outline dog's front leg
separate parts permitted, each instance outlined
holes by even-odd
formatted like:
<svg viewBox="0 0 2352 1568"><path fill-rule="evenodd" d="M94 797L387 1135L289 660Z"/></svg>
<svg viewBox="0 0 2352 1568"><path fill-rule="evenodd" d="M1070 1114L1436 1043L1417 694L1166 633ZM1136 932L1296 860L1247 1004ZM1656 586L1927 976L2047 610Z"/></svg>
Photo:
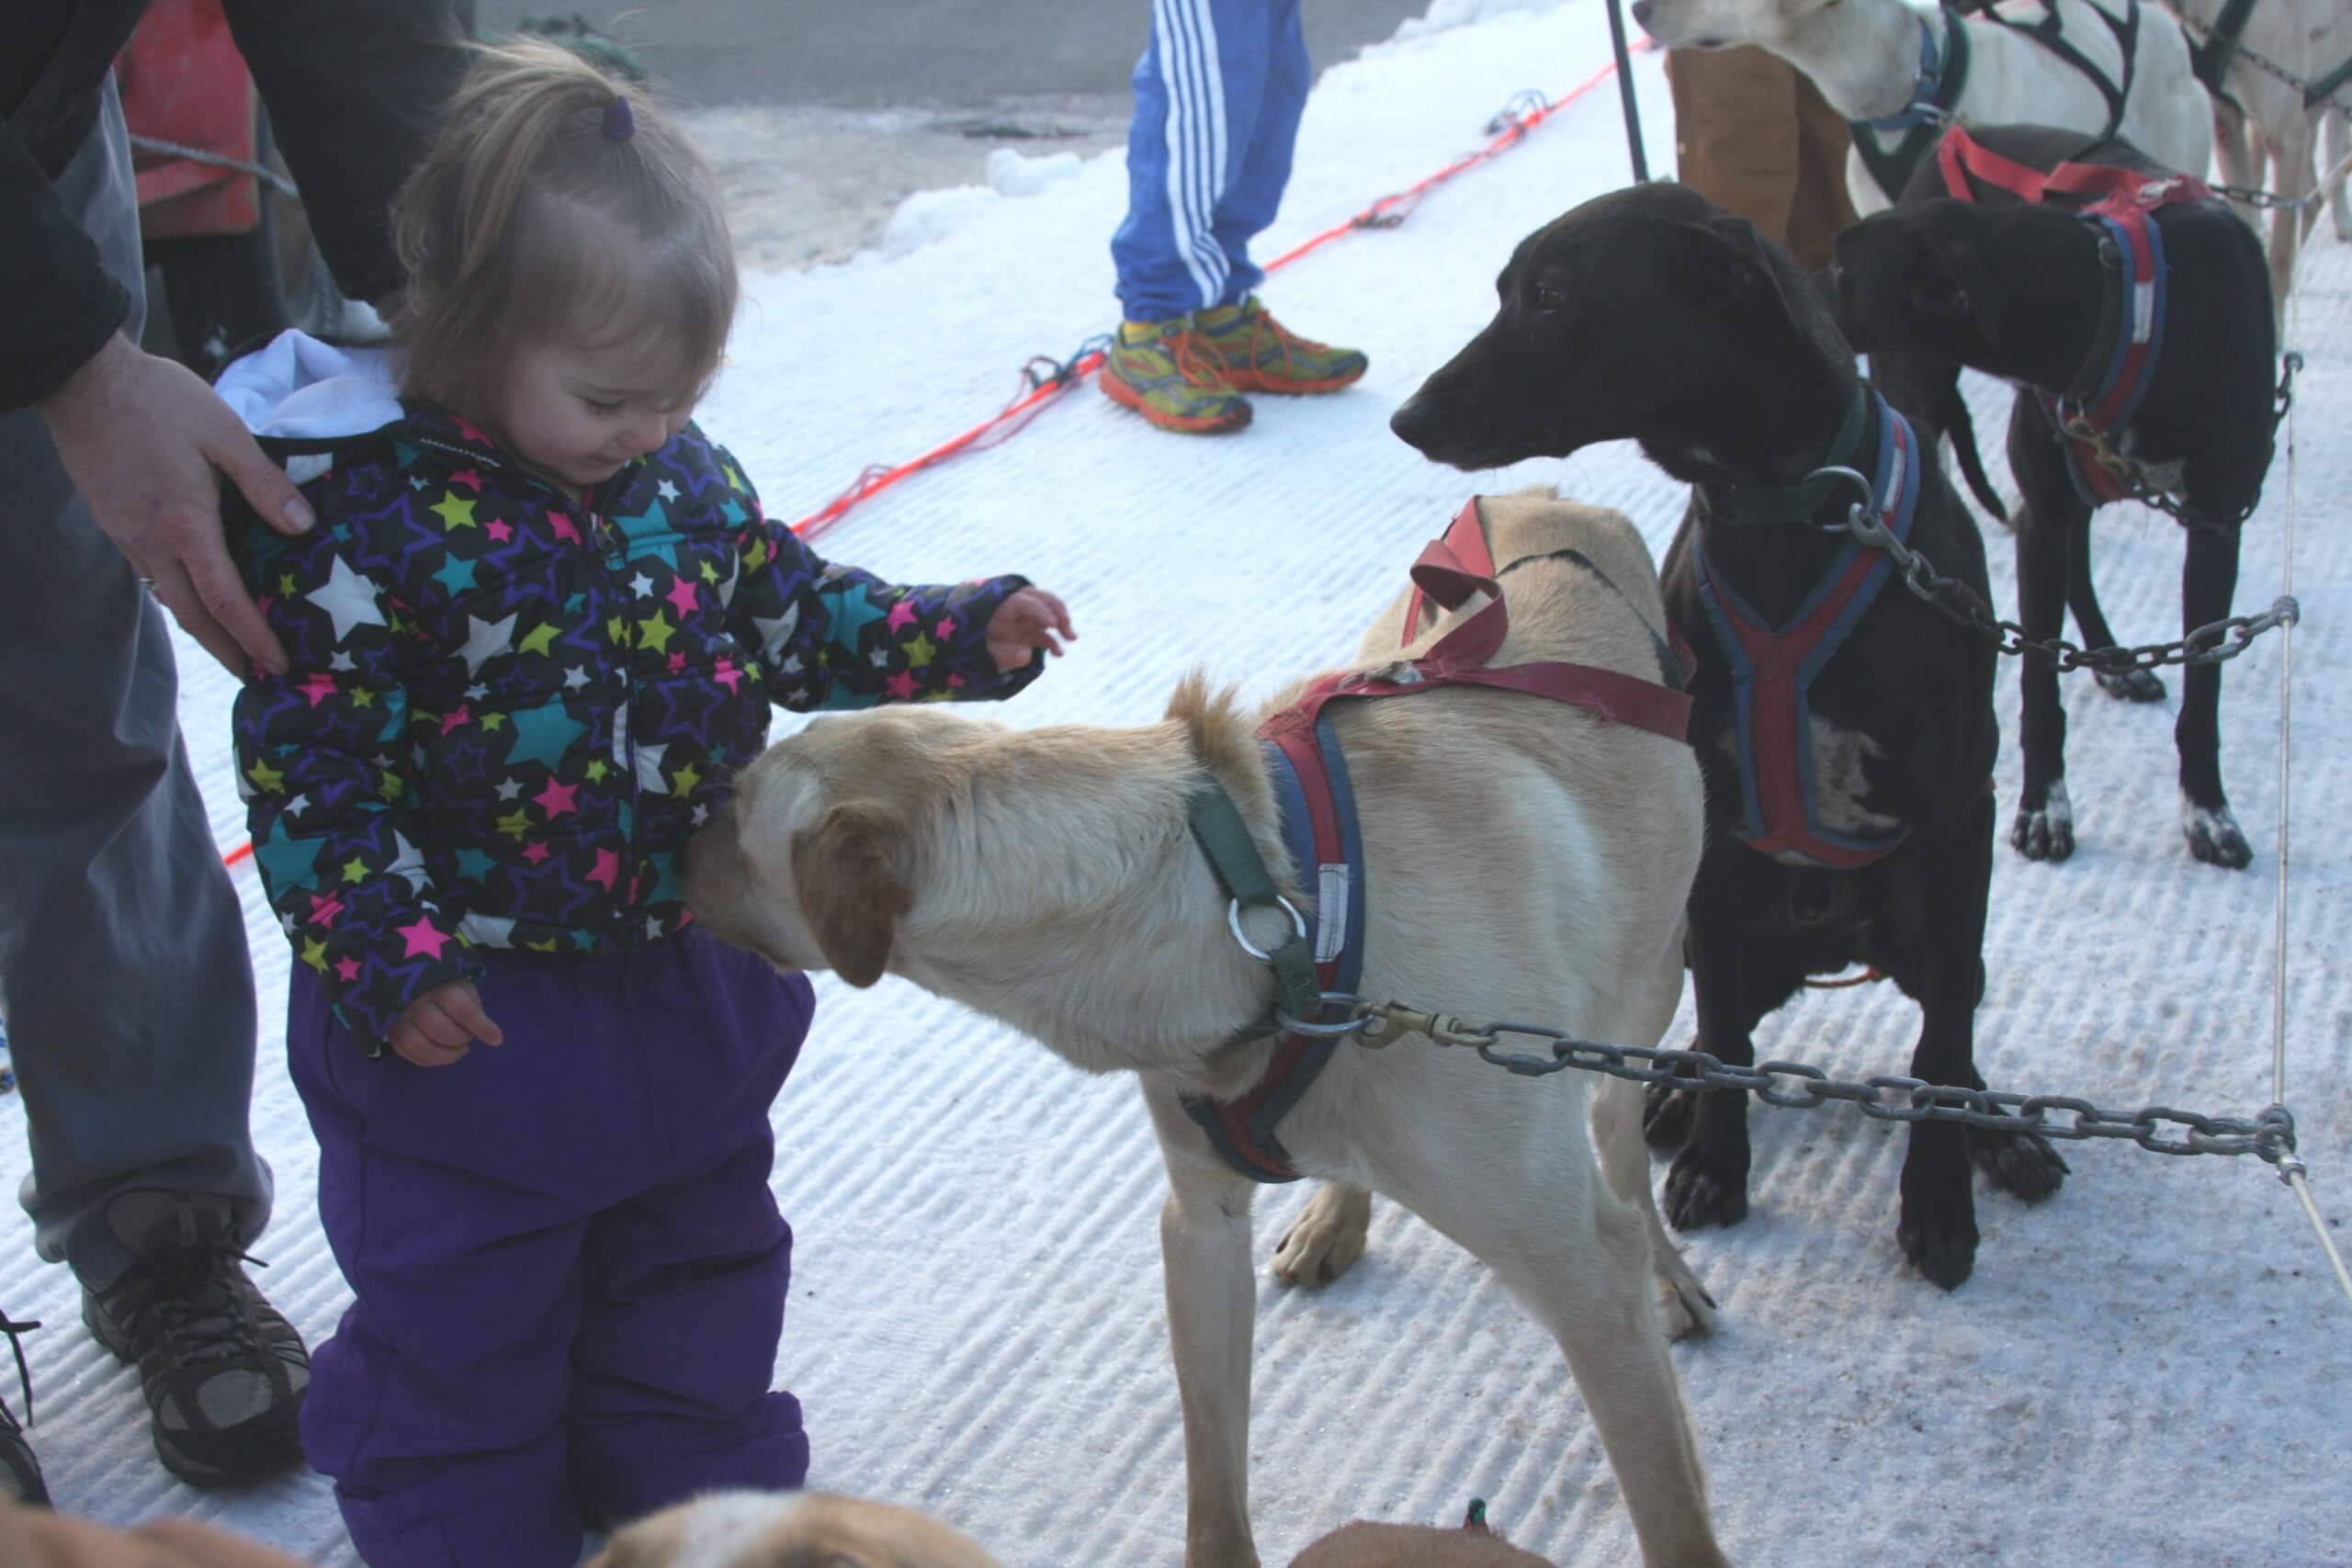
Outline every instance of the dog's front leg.
<svg viewBox="0 0 2352 1568"><path fill-rule="evenodd" d="M2063 631L2069 576L2069 556L2078 535L2087 535L2088 513L2073 491L2058 434L2040 409L2021 395L2013 412L2008 448L2021 495L2015 525L2019 621L2029 639L2046 642ZM2019 660L2023 783L2010 834L2011 846L2029 859L2056 862L2070 858L2075 847L2071 806L2065 782L2064 746L2066 721L2056 667L2050 660L2028 654Z"/></svg>
<svg viewBox="0 0 2352 1568"><path fill-rule="evenodd" d="M1906 884L1915 899L1902 916L1902 971L1894 976L1921 1004L1922 1028L1910 1075L1932 1084L1983 1088L1973 1063L1973 1015L1983 986L1982 946L1990 880L1995 804L1989 786L1952 824L1914 839L1924 863ZM1897 1240L1906 1258L1933 1282L1951 1291L1970 1277L1977 1245L1966 1130L1955 1122L1925 1121L1914 1123L1902 1174Z"/></svg>
<svg viewBox="0 0 2352 1568"><path fill-rule="evenodd" d="M2192 855L2200 862L2240 870L2251 862L2251 850L2226 801L2219 765L2218 705L2222 667L2210 663L2185 666L2183 702L2177 727L2183 829ZM2184 631L2222 619L2230 614L2239 566L2239 531L2190 527L2182 589Z"/></svg>
<svg viewBox="0 0 2352 1568"><path fill-rule="evenodd" d="M1171 1185L1159 1222L1169 1333L1182 1411L1188 1488L1185 1568L1260 1568L1248 1516L1247 1466L1255 1297L1250 1249L1250 1218L1255 1185L1215 1163L1200 1133L1174 1104L1148 1095Z"/></svg>
<svg viewBox="0 0 2352 1568"><path fill-rule="evenodd" d="M2098 599L2092 570L2093 530L2086 525L2073 535L2068 543L2066 602L2086 649L2118 646L2118 641ZM2109 696L2133 703L2158 703L2165 698L2165 682L2151 670L2136 669L2120 672L2095 671L2095 680Z"/></svg>
<svg viewBox="0 0 2352 1568"><path fill-rule="evenodd" d="M1696 1013L1696 1048L1730 1066L1747 1066L1753 1064L1752 1029L1755 1017L1746 983L1742 924L1754 917L1736 878L1710 879L1702 863L1699 888L1694 891L1686 945ZM1671 1166L1665 1189L1667 1218L1679 1230L1736 1224L1747 1215L1750 1150L1747 1122L1747 1094L1739 1089L1700 1090L1690 1140Z"/></svg>

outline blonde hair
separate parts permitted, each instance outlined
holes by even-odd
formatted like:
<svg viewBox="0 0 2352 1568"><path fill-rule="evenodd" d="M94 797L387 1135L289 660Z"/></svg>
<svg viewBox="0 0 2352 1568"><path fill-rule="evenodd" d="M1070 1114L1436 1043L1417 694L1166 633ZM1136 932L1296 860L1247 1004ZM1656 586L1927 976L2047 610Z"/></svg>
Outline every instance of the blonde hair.
<svg viewBox="0 0 2352 1568"><path fill-rule="evenodd" d="M657 337L675 357L678 398L690 401L718 367L735 310L739 280L716 177L687 139L645 96L555 45L527 39L480 51L423 163L405 182L393 206L392 229L407 287L390 323L403 359L403 390L477 418L492 407L503 369L517 348L563 339L596 346Z"/></svg>

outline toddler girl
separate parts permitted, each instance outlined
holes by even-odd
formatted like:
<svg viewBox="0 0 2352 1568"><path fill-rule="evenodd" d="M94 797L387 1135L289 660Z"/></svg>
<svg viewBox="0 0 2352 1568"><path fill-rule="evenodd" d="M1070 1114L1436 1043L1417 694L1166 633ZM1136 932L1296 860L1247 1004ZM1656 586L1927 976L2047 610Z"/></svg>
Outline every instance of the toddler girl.
<svg viewBox="0 0 2352 1568"><path fill-rule="evenodd" d="M263 878L295 951L288 1030L292 1075L318 1138L320 1216L356 1302L316 1356L301 1427L311 1464L332 1477L355 1544L373 1568L571 1568L583 1533L715 1488L799 1485L809 1456L796 1399L772 1389L792 1241L771 1192L771 1109L808 1026L810 987L695 931L679 896L679 849L766 739L771 702L797 709L1012 695L1071 632L1061 603L1018 578L906 588L822 560L763 512L742 468L688 420L719 358L736 303L736 268L711 173L650 102L555 48L523 46L483 53L394 214L408 284L390 350L345 352L291 333L224 373L220 390L303 485L319 526L290 541L247 519L243 565L293 669L252 680L235 705L236 751Z"/></svg>

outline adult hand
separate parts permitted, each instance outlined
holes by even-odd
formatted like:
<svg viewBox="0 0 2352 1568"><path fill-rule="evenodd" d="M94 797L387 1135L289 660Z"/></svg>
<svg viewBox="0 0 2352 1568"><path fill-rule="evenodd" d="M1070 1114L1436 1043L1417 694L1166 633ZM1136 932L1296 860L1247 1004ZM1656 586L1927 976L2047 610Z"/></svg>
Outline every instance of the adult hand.
<svg viewBox="0 0 2352 1568"><path fill-rule="evenodd" d="M275 673L285 673L288 658L231 564L220 519L219 476L226 475L265 520L284 534L298 535L313 526L314 514L286 473L268 458L226 404L196 375L173 362L148 355L119 333L38 405L68 474L89 504L95 519L182 627L229 670L243 678L255 661Z"/></svg>
<svg viewBox="0 0 2352 1568"><path fill-rule="evenodd" d="M1075 641L1067 608L1057 595L1030 586L1014 592L1001 603L986 627L987 649L1000 671L1008 671L1024 667L1032 661L1035 648L1045 648L1051 656L1058 657L1064 650L1054 635Z"/></svg>
<svg viewBox="0 0 2352 1568"><path fill-rule="evenodd" d="M477 987L467 981L447 983L409 1004L389 1032L386 1041L397 1055L414 1065L425 1067L447 1066L464 1057L475 1039L491 1047L503 1043L503 1031L485 1014Z"/></svg>
<svg viewBox="0 0 2352 1568"><path fill-rule="evenodd" d="M158 1520L124 1532L41 1508L18 1506L0 1492L0 1561L15 1568L304 1568L299 1561L268 1547L187 1519Z"/></svg>

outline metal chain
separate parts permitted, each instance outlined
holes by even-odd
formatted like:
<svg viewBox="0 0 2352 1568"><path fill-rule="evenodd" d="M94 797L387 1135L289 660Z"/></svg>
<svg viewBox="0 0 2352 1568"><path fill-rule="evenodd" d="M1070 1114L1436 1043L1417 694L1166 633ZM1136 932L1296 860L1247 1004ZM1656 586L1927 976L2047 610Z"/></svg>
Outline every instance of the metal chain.
<svg viewBox="0 0 2352 1568"><path fill-rule="evenodd" d="M2233 616L2195 628L2176 642L2086 649L2063 637L2033 640L2017 622L2003 620L1970 585L1945 575L1876 519L1868 508L1874 498L1870 481L1854 469L1834 466L1815 470L1814 477L1826 475L1848 479L1862 495L1841 521L1818 525L1828 531L1848 533L1861 546L1889 556L1906 588L1956 624L1973 627L1993 640L1999 653L2020 656L2030 653L2052 662L2061 673L2086 668L2102 674L2119 674L2177 664L2214 664L2235 659L2260 634L2300 620L2300 604L2290 595L2281 595L2269 609L2257 615ZM2082 433L2095 443L2102 463L2128 479L2130 460L2114 452L2102 436L2084 426ZM2302 357L2290 353L2277 396L2280 419L2292 403L2292 381Z"/></svg>
<svg viewBox="0 0 2352 1568"><path fill-rule="evenodd" d="M2030 653L2052 661L2062 673L2086 668L2099 673L2116 674L2177 664L2214 664L2234 659L2260 634L2300 619L2300 606L2291 596L2280 596L2270 609L2256 615L2233 616L2198 627L2177 641L2131 647L2082 648L2064 638L2032 639L2018 623L2002 619L1970 585L1939 572L1929 559L1913 550L1857 502L1845 521L1820 526L1848 533L1864 547L1881 550L1891 558L1905 587L1957 624L1973 627L1991 638L1999 653L2016 655ZM1852 469L1822 470L1852 475Z"/></svg>
<svg viewBox="0 0 2352 1568"><path fill-rule="evenodd" d="M2238 201L2256 209L2280 209L2300 212L2318 205L2325 199L2324 186L2317 186L2301 197L2289 197L2263 188L2217 184L2207 187L2219 196Z"/></svg>
<svg viewBox="0 0 2352 1568"><path fill-rule="evenodd" d="M1944 1122L2002 1134L2036 1135L2058 1140L2121 1139L2166 1156L2255 1156L2275 1166L2295 1153L2293 1115L2282 1105L2269 1105L2249 1121L2158 1105L2126 1113L2105 1110L2080 1097L2018 1093L1936 1084L1905 1076L1878 1075L1858 1082L1840 1080L1810 1065L1775 1059L1752 1067L1728 1065L1707 1052L1595 1043L1544 1025L1498 1021L1476 1027L1453 1015L1422 1011L1396 1003L1376 1004L1354 993L1329 992L1323 995L1325 1017L1341 1013L1334 1022L1306 1023L1277 1014L1284 1030L1320 1038L1354 1037L1363 1046L1379 1048L1417 1033L1442 1047L1474 1049L1481 1059L1520 1077L1544 1077L1574 1067L1642 1084L1751 1092L1770 1106L1807 1110L1836 1100L1854 1103L1870 1119L1894 1122ZM1497 1049L1508 1036L1546 1042L1549 1056ZM2187 1130L2178 1136L2165 1136L2166 1124Z"/></svg>
<svg viewBox="0 0 2352 1568"><path fill-rule="evenodd" d="M2310 84L2245 45L2241 39L2234 47L2234 55L2245 60L2257 70L2288 86L2310 107L2333 107L2340 112L2352 113L2340 94L2333 95L2315 105L2309 103ZM2211 28L2200 23L2191 23L2181 17L2189 29L2211 37Z"/></svg>

